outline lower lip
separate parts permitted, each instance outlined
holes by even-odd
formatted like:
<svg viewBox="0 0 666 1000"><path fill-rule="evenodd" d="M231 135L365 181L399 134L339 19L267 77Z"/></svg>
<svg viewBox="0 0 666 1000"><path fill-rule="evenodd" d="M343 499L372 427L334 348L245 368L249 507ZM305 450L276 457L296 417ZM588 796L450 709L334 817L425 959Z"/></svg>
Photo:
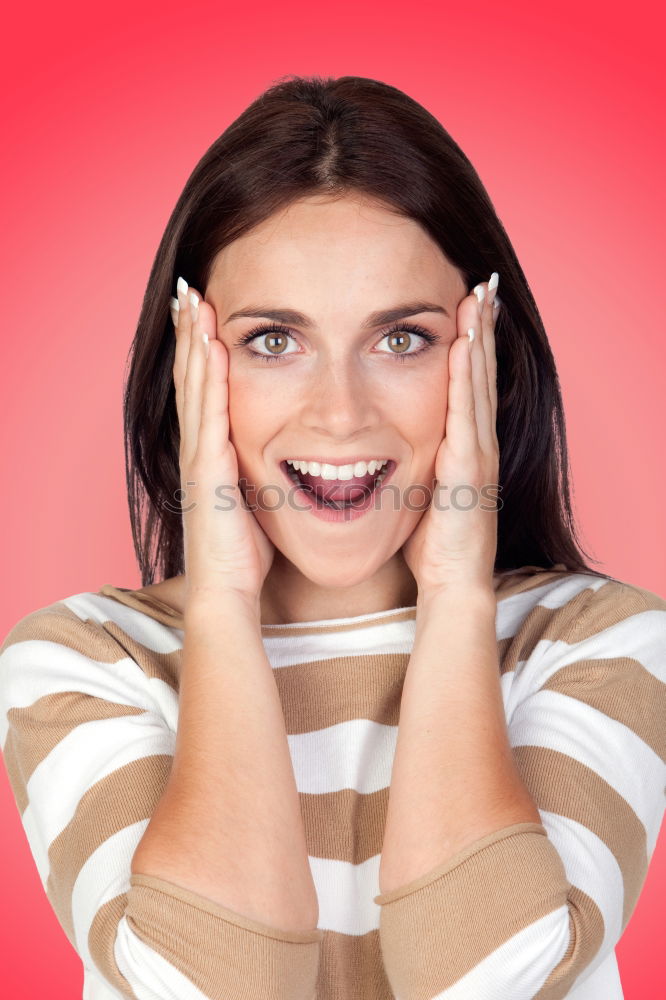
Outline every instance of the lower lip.
<svg viewBox="0 0 666 1000"><path fill-rule="evenodd" d="M324 505L319 505L311 492L305 489L294 481L289 474L286 463L280 463L280 467L290 486L296 491L293 495L301 509L306 508L320 521L346 523L356 520L362 517L374 506L375 498L379 496L385 485L391 478L396 467L396 463L390 459L386 474L380 484L371 493L364 495L359 504L346 507L338 510Z"/></svg>

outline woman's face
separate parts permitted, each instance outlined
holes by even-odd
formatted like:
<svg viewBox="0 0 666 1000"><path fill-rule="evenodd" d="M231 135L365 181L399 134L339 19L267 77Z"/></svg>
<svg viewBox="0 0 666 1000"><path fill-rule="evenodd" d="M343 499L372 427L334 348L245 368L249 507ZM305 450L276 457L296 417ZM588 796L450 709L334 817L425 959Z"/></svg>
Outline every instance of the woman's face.
<svg viewBox="0 0 666 1000"><path fill-rule="evenodd" d="M418 524L430 495L409 486L416 483L432 490L435 456L445 431L449 347L456 337L456 307L467 292L459 271L449 263L437 245L416 222L395 215L379 202L352 195L335 198L319 195L295 202L219 252L204 296L218 315L217 335L229 352L229 398L230 436L238 458L240 479L261 494L250 492L255 517L276 548L312 582L326 587L349 586L369 579L396 554ZM320 456L333 460L355 456L392 459L397 465L387 485L393 488L360 518L333 523L322 521L288 496L291 487L279 465L285 460ZM235 343L259 324L272 325L270 310L290 310L302 314L302 320L285 322L286 334L278 335L277 360L266 361L274 334L262 335L243 347ZM371 319L372 314L406 305L404 321L421 326L436 339L431 345L415 333L408 334L403 352L399 338L383 335L393 324ZM252 310L254 316L230 316Z"/></svg>

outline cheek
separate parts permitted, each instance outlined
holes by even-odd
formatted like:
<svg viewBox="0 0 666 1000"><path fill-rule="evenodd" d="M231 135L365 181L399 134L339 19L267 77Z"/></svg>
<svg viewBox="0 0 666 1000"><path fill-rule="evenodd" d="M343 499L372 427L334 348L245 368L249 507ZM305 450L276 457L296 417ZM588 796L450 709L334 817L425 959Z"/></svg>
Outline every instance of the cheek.
<svg viewBox="0 0 666 1000"><path fill-rule="evenodd" d="M229 377L229 400L228 404L229 412L230 438L235 447L245 447L260 435L263 419L263 403L264 397L253 388L251 380L235 377L232 371Z"/></svg>
<svg viewBox="0 0 666 1000"><path fill-rule="evenodd" d="M257 379L241 372L235 373L231 371L229 377L229 407L230 439L236 451L240 463L245 456L251 461L256 461L267 444L275 434L285 410L284 393L280 392L276 379L272 385L268 379Z"/></svg>
<svg viewBox="0 0 666 1000"><path fill-rule="evenodd" d="M412 440L416 448L437 448L444 434L446 416L448 379L445 369L438 365L436 370L427 373L425 377L404 388L396 397L399 402L399 408L396 412L396 418L405 420L405 436Z"/></svg>

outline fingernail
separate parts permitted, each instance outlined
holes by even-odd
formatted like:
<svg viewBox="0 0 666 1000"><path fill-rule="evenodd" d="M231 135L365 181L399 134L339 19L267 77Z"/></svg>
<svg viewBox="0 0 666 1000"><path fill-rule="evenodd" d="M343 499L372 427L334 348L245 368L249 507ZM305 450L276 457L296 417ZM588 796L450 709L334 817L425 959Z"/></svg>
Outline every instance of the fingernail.
<svg viewBox="0 0 666 1000"><path fill-rule="evenodd" d="M180 305L177 298L171 297L170 300L170 305L171 317L175 328L178 323L178 319L179 315Z"/></svg>
<svg viewBox="0 0 666 1000"><path fill-rule="evenodd" d="M500 307L502 303L498 296L495 296L495 299L493 303L493 316L496 316L499 311Z"/></svg>
<svg viewBox="0 0 666 1000"><path fill-rule="evenodd" d="M489 280L488 285L488 300L491 304L494 300L499 280L499 276L497 272L493 272Z"/></svg>
<svg viewBox="0 0 666 1000"><path fill-rule="evenodd" d="M179 277L177 281L177 293L179 302L182 306L185 304L185 300L188 292L188 285L184 278Z"/></svg>
<svg viewBox="0 0 666 1000"><path fill-rule="evenodd" d="M192 317L195 321L198 317L198 299L194 292L189 292L188 297L191 306L192 312Z"/></svg>
<svg viewBox="0 0 666 1000"><path fill-rule="evenodd" d="M474 328L469 328L467 333L469 340L468 346L471 353L471 351L473 342L475 338L475 333Z"/></svg>
<svg viewBox="0 0 666 1000"><path fill-rule="evenodd" d="M204 332L202 336L203 338L205 353L206 358L208 358L209 350L209 339L208 334Z"/></svg>
<svg viewBox="0 0 666 1000"><path fill-rule="evenodd" d="M478 309L480 316L482 313L484 300L485 298L485 290L482 284L478 284L473 290L477 298L478 304Z"/></svg>

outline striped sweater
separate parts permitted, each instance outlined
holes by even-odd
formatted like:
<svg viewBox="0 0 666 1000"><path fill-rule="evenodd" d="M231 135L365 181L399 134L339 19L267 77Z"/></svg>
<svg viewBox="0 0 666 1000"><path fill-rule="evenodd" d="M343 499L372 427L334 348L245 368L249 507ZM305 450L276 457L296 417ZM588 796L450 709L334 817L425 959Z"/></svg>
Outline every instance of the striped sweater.
<svg viewBox="0 0 666 1000"><path fill-rule="evenodd" d="M184 620L171 608L145 593L112 586L73 595L27 615L12 628L0 648L0 731L4 762L30 848L49 902L84 967L84 1000L264 1000L432 1000L615 1000L623 997L614 950L639 900L663 819L666 776L666 601L651 592L608 578L528 567L503 577L497 592L496 628L507 729L520 773L540 812L541 823L521 823L493 832L423 876L386 894L379 894L378 872L403 683L415 632L415 607L342 619L260 627L279 692L320 909L317 930L296 933L256 922L167 880L131 873L131 860L168 779L175 746Z"/></svg>

